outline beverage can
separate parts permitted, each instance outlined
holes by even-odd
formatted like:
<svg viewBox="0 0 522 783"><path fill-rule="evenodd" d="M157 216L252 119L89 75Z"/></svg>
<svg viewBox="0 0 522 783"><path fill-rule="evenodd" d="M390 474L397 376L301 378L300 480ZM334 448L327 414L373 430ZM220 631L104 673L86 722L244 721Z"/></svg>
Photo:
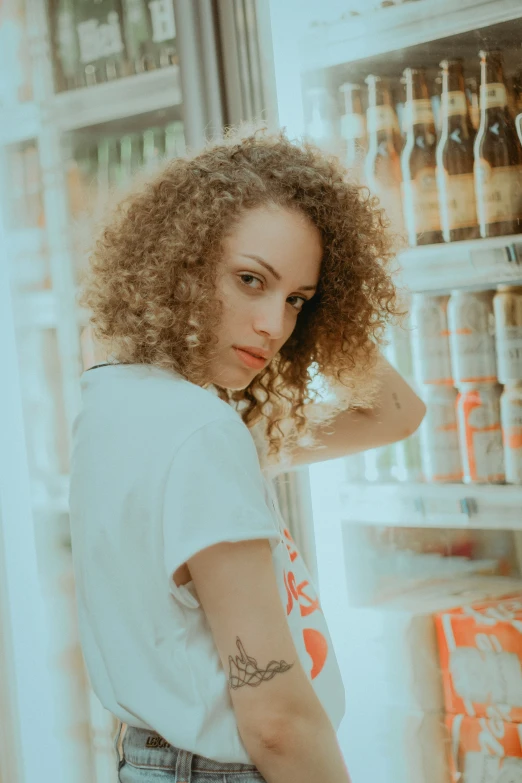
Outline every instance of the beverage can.
<svg viewBox="0 0 522 783"><path fill-rule="evenodd" d="M412 331L407 319L403 324L389 324L387 328L386 335L388 342L383 352L385 356L400 374L404 377L408 379L413 376L413 367L411 337ZM408 303L405 303L406 308Z"/></svg>
<svg viewBox="0 0 522 783"><path fill-rule="evenodd" d="M366 469L364 455L363 451L355 454L347 456L344 461L345 474L345 478L348 483L358 483L366 481Z"/></svg>
<svg viewBox="0 0 522 783"><path fill-rule="evenodd" d="M414 372L418 384L437 384L453 386L450 352L447 312L448 296L432 296L421 294L415 294L412 298L411 323L412 329L411 338Z"/></svg>
<svg viewBox="0 0 522 783"><path fill-rule="evenodd" d="M522 382L505 385L500 401L501 421L505 464L506 482L516 484L522 484Z"/></svg>
<svg viewBox="0 0 522 783"><path fill-rule="evenodd" d="M422 479L421 462L421 450L419 436L417 431L408 437L394 444L395 468L395 476L399 481L410 482L416 482Z"/></svg>
<svg viewBox="0 0 522 783"><path fill-rule="evenodd" d="M395 458L393 444L384 445L364 452L365 477L366 481L373 482L387 482L395 480L395 473L394 469L395 463Z"/></svg>
<svg viewBox="0 0 522 783"><path fill-rule="evenodd" d="M503 483L505 479L504 460L500 414L500 401L501 387L497 384L461 384L457 401L457 418L463 469L463 480L467 483Z"/></svg>
<svg viewBox="0 0 522 783"><path fill-rule="evenodd" d="M522 287L498 286L493 301L495 320L495 333L499 383L506 384L522 380Z"/></svg>
<svg viewBox="0 0 522 783"><path fill-rule="evenodd" d="M419 430L421 450L421 462L424 479L429 482L462 482L463 474L458 434L456 405L457 399L457 391L454 387L427 385L423 388L422 397L426 405L426 413Z"/></svg>
<svg viewBox="0 0 522 783"><path fill-rule="evenodd" d="M456 386L465 383L496 383L497 377L492 292L470 292L457 290L452 292L448 304L448 318L451 358L454 382Z"/></svg>

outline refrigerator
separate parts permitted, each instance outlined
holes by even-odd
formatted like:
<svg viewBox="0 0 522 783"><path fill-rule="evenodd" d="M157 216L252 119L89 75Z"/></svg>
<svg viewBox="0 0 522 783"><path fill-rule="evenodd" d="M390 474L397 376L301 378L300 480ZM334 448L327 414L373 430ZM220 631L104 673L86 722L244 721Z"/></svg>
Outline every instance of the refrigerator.
<svg viewBox="0 0 522 783"><path fill-rule="evenodd" d="M463 774L467 782L518 774L514 751L520 723L506 719L496 703L483 716L448 710L442 691L434 614L474 580L488 579L492 594L504 595L507 580L519 591L522 516L517 474L517 430L507 459L499 445L499 398L506 384L487 380L491 430L494 472L482 455L483 475L472 474L453 404L462 387L456 384L447 313L467 293L490 292L478 298L489 339L484 361L508 353L505 336L498 342L492 298L499 285L508 285L512 312L517 312L517 285L522 285L522 236L516 224L489 237L476 212L464 227L473 238L456 238L445 206L420 195L396 176L387 191L368 162L368 126L393 117L390 140L398 173L409 125L405 78L423 92L418 106L438 145L442 131L442 61L463 58L465 112L476 136L480 122L480 50L502 50L510 117L520 112L518 80L522 11L515 0L415 0L411 2L340 0L177 0L160 2L101 0L93 14L90 0L10 0L0 5L0 167L2 183L0 207L2 396L0 454L0 780L58 779L102 783L115 780L114 722L90 690L78 644L67 512L70 430L80 403L79 374L95 362L85 314L75 302L94 216L102 214L108 195L124 185L138 167L152 171L160 159L194 149L231 122L264 119L270 128L285 127L290 137L305 137L347 162L398 222L405 239L398 256L407 320L387 333L386 357L429 402L429 426L402 443L285 472L273 480L283 517L315 581L343 675L348 708L337 738L353 781L445 783ZM424 360L430 351L450 368L438 397ZM426 311L443 324L434 335L421 319ZM473 165L458 185L475 194ZM382 95L368 117L369 90ZM504 92L495 87L490 101L502 103ZM483 388L464 388L474 402ZM493 644L492 631L481 636L482 645ZM424 669L413 647L430 659ZM510 350L516 352L517 332L511 332ZM495 682L506 677L503 658ZM383 139L374 139L372 162ZM400 210L405 189L409 208ZM442 461L444 480L434 466Z"/></svg>
<svg viewBox="0 0 522 783"><path fill-rule="evenodd" d="M67 504L71 428L80 406L80 374L96 361L87 325L88 315L79 305L77 298L93 223L103 212L109 195L124 188L138 168L152 173L160 161L200 148L207 138L221 133L225 126L262 115L269 125L276 126L268 7L255 1L228 3L191 0L8 0L0 4L0 166L1 348L2 352L0 478L0 779L23 783L40 779L77 783L108 783L116 780L115 721L91 690L79 647Z"/></svg>
<svg viewBox="0 0 522 783"><path fill-rule="evenodd" d="M521 725L517 712L521 657L508 640L521 608L516 598L506 602L505 591L520 597L522 512L517 437L521 421L516 400L520 386L517 309L522 290L521 155L522 104L520 100L522 6L510 0L330 0L270 1L270 11L278 120L291 137L307 139L345 163L348 179L364 193L377 197L397 241L397 277L406 317L387 326L382 352L425 402L428 411L418 431L399 443L308 467L313 543L322 608L327 616L342 669L348 707L337 737L353 783L375 780L384 783L518 780L522 774ZM509 673L502 662L509 659L514 667Z"/></svg>

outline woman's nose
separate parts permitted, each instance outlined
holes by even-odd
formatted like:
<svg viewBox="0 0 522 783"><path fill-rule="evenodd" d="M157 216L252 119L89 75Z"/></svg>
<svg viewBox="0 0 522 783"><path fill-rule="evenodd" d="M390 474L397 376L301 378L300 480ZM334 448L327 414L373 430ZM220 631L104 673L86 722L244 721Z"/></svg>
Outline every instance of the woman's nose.
<svg viewBox="0 0 522 783"><path fill-rule="evenodd" d="M256 322L256 327L258 331L262 331L269 335L274 340L280 339L285 335L286 321L286 311L287 305L284 301L282 305L279 301L275 301L269 304L264 302L257 315Z"/></svg>

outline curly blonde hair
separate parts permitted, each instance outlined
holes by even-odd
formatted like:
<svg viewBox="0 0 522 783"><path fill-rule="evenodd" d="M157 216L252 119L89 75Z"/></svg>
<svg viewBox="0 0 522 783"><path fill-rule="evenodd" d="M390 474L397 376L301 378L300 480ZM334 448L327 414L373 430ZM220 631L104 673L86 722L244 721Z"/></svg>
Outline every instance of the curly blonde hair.
<svg viewBox="0 0 522 783"><path fill-rule="evenodd" d="M391 318L402 315L393 278L393 237L387 232L388 222L376 198L355 182L336 156L326 154L308 141L289 141L284 131L270 133L265 129L245 133L242 127L228 130L223 138L209 142L201 152L165 162L157 174L132 189L109 214L92 250L80 302L92 312L90 321L95 338L118 363L148 363L175 371L199 386L209 386L207 369L219 328L221 308L215 294L218 268L223 256L223 241L247 209L272 205L302 211L319 230L324 248L317 294L304 306L291 336L267 366L240 392L213 385L212 389L222 399L235 407L245 423L269 449L264 454L267 465L274 456L276 462L299 441L314 445L313 427L318 408L307 404L318 399L310 385L316 373L340 392L334 404L322 404L321 420L325 426L346 405L370 406L378 387L378 346L384 343L384 328Z"/></svg>

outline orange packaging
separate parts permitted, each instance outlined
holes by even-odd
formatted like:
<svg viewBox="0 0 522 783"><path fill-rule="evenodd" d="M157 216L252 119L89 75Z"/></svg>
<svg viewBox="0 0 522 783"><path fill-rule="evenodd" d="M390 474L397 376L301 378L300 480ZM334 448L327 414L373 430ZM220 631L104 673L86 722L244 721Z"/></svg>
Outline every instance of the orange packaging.
<svg viewBox="0 0 522 783"><path fill-rule="evenodd" d="M505 472L500 410L501 387L496 384L461 384L456 406L459 437L463 470L463 479L465 483L503 483L505 479Z"/></svg>
<svg viewBox="0 0 522 783"><path fill-rule="evenodd" d="M473 718L463 715L446 715L446 725L451 737L449 760L450 773L453 783L519 783L522 779L522 725L502 721L502 713L490 708L488 717L480 718Z"/></svg>
<svg viewBox="0 0 522 783"><path fill-rule="evenodd" d="M497 366L494 330L495 324L491 291L479 292L453 290L448 301L447 312L453 381L457 387L465 383L493 383L497 381Z"/></svg>
<svg viewBox="0 0 522 783"><path fill-rule="evenodd" d="M491 717L492 710L502 714L502 720L522 724L522 592L512 595L435 613L435 623L442 677L445 707L448 713L459 713L473 717Z"/></svg>

